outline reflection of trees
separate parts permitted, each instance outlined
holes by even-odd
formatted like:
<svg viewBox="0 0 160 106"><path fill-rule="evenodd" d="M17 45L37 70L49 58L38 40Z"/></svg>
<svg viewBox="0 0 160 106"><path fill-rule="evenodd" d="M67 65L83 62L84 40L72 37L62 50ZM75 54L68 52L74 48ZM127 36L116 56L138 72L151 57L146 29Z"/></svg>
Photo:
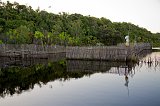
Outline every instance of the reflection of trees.
<svg viewBox="0 0 160 106"><path fill-rule="evenodd" d="M67 62L63 60L64 61L55 62L51 62L43 64L38 64L27 67L17 66L4 67L0 69L0 95L1 97L5 97L7 95L20 94L24 91L30 90L33 89L35 84L37 84L41 87L43 84L47 84L50 81L58 80L63 81L68 80L71 78L80 78L84 76L88 76L92 74L97 72L110 73L119 74L124 72L128 75L130 73L132 73L132 68L133 68L135 64L131 63L114 62L98 61L80 61L76 60L76 61L71 60L67 60Z"/></svg>
<svg viewBox="0 0 160 106"><path fill-rule="evenodd" d="M7 95L20 94L24 91L28 90L33 89L35 84L37 84L40 86L43 84L45 84L50 81L53 81L58 79L62 81L67 80L68 80L71 78L80 78L84 76L85 75L89 75L93 73L91 72L67 72L66 69L66 62L64 61L59 61L61 62L48 63L47 65L39 64L35 65L31 67L14 67L14 66L6 68L1 68L0 73L0 95L1 97L5 97Z"/></svg>

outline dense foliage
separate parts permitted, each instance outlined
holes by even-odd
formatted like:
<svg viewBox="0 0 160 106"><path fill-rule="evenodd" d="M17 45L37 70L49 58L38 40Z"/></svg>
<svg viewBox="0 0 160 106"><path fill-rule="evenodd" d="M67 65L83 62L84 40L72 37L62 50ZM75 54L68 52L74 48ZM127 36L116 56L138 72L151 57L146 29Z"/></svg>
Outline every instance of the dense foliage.
<svg viewBox="0 0 160 106"><path fill-rule="evenodd" d="M124 37L128 34L128 30L130 35L130 39L133 43L136 39L136 42L149 42L156 46L160 46L160 33L154 34L147 30L143 28L141 28L133 24L124 22L120 23L121 22L112 22L109 20L105 18L97 18L89 16L84 16L80 14L73 14L61 13L57 14L49 13L45 11L40 11L39 7L37 10L33 10L31 6L21 5L20 4L15 2L10 4L9 0L7 3L1 2L0 3L0 43L6 43L19 44L26 43L31 44L29 43L44 44L48 44L71 45L115 45L119 43L123 43L125 41Z"/></svg>
<svg viewBox="0 0 160 106"><path fill-rule="evenodd" d="M41 86L46 84L50 81L61 80L59 81L64 81L69 80L72 78L80 78L84 76L88 76L91 74L93 74L93 72L88 72L74 71L74 72L66 70L66 61L62 60L61 61L55 62L50 62L47 64L38 64L31 66L27 67L17 66L12 66L0 68L0 97L4 97L7 95L20 94L25 91L28 90L30 90L34 88L35 84L39 85L41 88Z"/></svg>

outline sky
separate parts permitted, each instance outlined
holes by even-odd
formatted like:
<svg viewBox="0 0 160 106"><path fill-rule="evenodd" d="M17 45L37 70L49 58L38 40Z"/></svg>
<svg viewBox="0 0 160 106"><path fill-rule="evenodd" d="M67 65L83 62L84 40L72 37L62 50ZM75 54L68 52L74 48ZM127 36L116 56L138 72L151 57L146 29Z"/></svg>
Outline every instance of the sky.
<svg viewBox="0 0 160 106"><path fill-rule="evenodd" d="M57 14L60 12L66 12L70 14L77 13L88 16L88 15L93 16L99 18L104 17L111 20L113 22L129 22L138 26L141 27L145 28L153 33L157 33L158 31L160 34L160 0L9 0L7 1L13 2L15 1L21 4L26 4L24 5L32 6L33 9L38 9L36 8L40 7L40 10L44 10ZM0 0L4 2L8 0Z"/></svg>

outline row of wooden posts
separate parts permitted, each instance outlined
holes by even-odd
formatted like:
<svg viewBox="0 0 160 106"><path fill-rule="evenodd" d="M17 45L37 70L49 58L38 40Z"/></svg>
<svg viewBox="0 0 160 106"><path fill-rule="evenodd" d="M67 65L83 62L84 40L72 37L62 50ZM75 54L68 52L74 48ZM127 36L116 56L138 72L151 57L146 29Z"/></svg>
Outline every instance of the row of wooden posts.
<svg viewBox="0 0 160 106"><path fill-rule="evenodd" d="M51 45L45 45L45 46L30 44L21 45L5 44L1 44L0 47L0 56L3 57L13 57L30 58L28 57L37 58L48 58L54 54L62 53L66 53L66 58L69 59L73 59L98 60L120 61L135 60L140 55L142 51L147 50L151 50L152 48L150 44L148 43L142 43L140 44L139 44L127 47L123 45L115 46L91 46L85 47L86 46L81 47L77 46L70 47L72 46L63 47L65 46Z"/></svg>
<svg viewBox="0 0 160 106"><path fill-rule="evenodd" d="M65 53L66 48L63 46L53 45L55 46L50 45L46 45L44 46L40 45L28 44L17 45L11 44L1 44L0 47L0 56L5 57L15 57L28 58L32 57L33 58L51 58L49 57L58 53Z"/></svg>
<svg viewBox="0 0 160 106"><path fill-rule="evenodd" d="M82 59L97 60L101 60L118 61L128 61L133 60L133 61L137 60L143 51L148 50L152 50L152 48L150 44L148 43L141 43L143 44L139 44L131 46L127 46L127 47L123 45L119 46L97 46L91 47L93 46L89 47L68 47L66 50L66 57L70 59Z"/></svg>

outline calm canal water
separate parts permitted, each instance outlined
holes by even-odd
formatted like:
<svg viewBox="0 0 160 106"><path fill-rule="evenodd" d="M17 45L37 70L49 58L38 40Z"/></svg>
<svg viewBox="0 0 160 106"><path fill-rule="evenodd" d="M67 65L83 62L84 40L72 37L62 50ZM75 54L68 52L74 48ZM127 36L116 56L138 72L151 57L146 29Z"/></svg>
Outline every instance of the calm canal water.
<svg viewBox="0 0 160 106"><path fill-rule="evenodd" d="M46 64L41 64L30 66L20 66L22 67L3 65L1 66L0 75L0 106L160 106L160 52L154 52L144 58L138 63L118 63L114 62L110 63L109 62L85 61L70 61L50 62ZM148 63L149 60L153 61Z"/></svg>

